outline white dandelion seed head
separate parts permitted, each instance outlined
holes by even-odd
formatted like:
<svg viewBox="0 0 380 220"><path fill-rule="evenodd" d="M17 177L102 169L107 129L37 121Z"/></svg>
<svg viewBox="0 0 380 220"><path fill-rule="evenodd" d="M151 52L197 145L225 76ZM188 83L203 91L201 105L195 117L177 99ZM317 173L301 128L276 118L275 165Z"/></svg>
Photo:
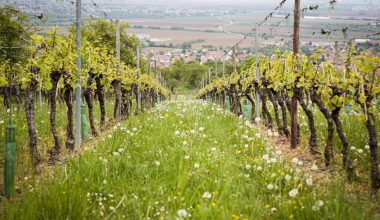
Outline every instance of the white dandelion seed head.
<svg viewBox="0 0 380 220"><path fill-rule="evenodd" d="M185 209L181 209L177 211L177 213L178 217L183 218L187 217L188 214L186 210Z"/></svg>
<svg viewBox="0 0 380 220"><path fill-rule="evenodd" d="M301 160L299 160L297 164L297 165L302 166L303 165L303 161Z"/></svg>
<svg viewBox="0 0 380 220"><path fill-rule="evenodd" d="M207 191L203 193L202 198L205 199L210 199L212 196L213 195L209 192Z"/></svg>
<svg viewBox="0 0 380 220"><path fill-rule="evenodd" d="M296 197L296 196L298 193L298 189L291 189L293 190L289 191L289 193L288 193L290 197Z"/></svg>
<svg viewBox="0 0 380 220"><path fill-rule="evenodd" d="M287 174L285 176L285 180L288 181L291 179L291 176Z"/></svg>
<svg viewBox="0 0 380 220"><path fill-rule="evenodd" d="M267 189L272 190L274 188L273 184L268 184L267 187Z"/></svg>
<svg viewBox="0 0 380 220"><path fill-rule="evenodd" d="M306 179L306 183L308 186L312 186L313 185L313 181L311 177L310 177Z"/></svg>
<svg viewBox="0 0 380 220"><path fill-rule="evenodd" d="M318 166L315 164L313 164L311 168L311 170L316 171L318 170Z"/></svg>
<svg viewBox="0 0 380 220"><path fill-rule="evenodd" d="M293 163L298 164L299 160L297 157L294 157L292 160Z"/></svg>

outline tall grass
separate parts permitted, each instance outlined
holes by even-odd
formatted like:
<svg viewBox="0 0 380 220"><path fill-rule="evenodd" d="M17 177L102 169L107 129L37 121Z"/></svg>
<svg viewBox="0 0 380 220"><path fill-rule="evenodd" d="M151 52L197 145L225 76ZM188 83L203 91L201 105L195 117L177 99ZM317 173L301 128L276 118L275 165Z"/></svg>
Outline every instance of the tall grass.
<svg viewBox="0 0 380 220"><path fill-rule="evenodd" d="M364 199L362 194L351 195L346 193L344 180L333 180L328 183L320 184L311 178L311 173L302 170L302 161L287 162L277 148L272 146L267 138L262 136L256 128L217 106L195 101L164 102L154 109L132 117L113 128L113 132L100 140L95 146L86 145L86 149L80 157L70 159L66 164L56 167L53 174L44 178L22 180L24 199L20 202L5 202L4 207L4 219L189 219L370 219L379 218L376 208L376 201Z"/></svg>

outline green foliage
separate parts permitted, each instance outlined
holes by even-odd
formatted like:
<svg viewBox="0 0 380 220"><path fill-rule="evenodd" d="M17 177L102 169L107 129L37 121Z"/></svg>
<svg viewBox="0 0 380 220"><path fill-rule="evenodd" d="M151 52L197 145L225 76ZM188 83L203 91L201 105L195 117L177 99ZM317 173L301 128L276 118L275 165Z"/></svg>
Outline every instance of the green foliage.
<svg viewBox="0 0 380 220"><path fill-rule="evenodd" d="M200 85L199 84L199 83L207 70L205 66L200 64L197 62L193 62L185 63L180 60L176 60L169 68L165 68L161 70L161 72L163 76L167 81L172 91L181 85L187 88L188 89L193 89Z"/></svg>
<svg viewBox="0 0 380 220"><path fill-rule="evenodd" d="M29 27L27 26L29 21L25 13L19 11L10 6L4 6L0 8L0 60L3 61L8 60L12 63L16 63L25 60L25 57L27 57L26 48L29 38Z"/></svg>
<svg viewBox="0 0 380 220"><path fill-rule="evenodd" d="M9 83L15 83L20 77L22 70L22 66L26 61L29 55L27 45L28 47L29 35L30 35L29 30L31 27L28 19L25 13L19 11L10 6L4 6L0 8L0 76L0 85L5 85Z"/></svg>
<svg viewBox="0 0 380 220"><path fill-rule="evenodd" d="M116 47L116 33L115 24L109 21L103 20L97 20L83 24L82 31L83 37L85 41L88 41L94 44L94 46L101 47L106 47L111 53L115 53ZM139 44L138 39L134 35L130 36L128 35L126 29L130 26L126 23L120 23L120 54L121 60L127 65L132 66L136 66L136 49Z"/></svg>

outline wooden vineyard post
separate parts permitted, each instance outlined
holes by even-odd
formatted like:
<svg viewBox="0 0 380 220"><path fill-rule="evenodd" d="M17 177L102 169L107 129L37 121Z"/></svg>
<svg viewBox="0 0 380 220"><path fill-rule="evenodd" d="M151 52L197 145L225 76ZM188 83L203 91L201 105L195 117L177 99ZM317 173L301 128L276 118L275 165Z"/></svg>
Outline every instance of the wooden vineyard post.
<svg viewBox="0 0 380 220"><path fill-rule="evenodd" d="M300 0L295 0L294 15L294 22L293 43L293 52L296 60L296 58L299 52L299 36L300 16ZM297 101L295 93L291 98L291 148L294 148L293 149L297 147L297 118Z"/></svg>
<svg viewBox="0 0 380 220"><path fill-rule="evenodd" d="M81 49L81 0L76 0L76 49L77 57L76 61L77 67L76 73L78 77L77 85L75 93L76 99L76 126L75 145L77 149L79 149L81 144L81 104L82 102L81 97L82 93L81 88L81 77L78 76L80 76L82 64L81 63L81 57L80 53Z"/></svg>

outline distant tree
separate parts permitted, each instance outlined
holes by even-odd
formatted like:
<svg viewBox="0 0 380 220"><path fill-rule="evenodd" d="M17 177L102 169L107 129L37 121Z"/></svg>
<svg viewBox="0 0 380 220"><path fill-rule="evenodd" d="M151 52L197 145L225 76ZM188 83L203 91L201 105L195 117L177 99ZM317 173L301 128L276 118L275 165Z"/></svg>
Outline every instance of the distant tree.
<svg viewBox="0 0 380 220"><path fill-rule="evenodd" d="M19 11L10 6L0 7L0 58L2 62L7 60L11 63L15 63L22 62L27 56L27 46L29 39L29 31L30 25L26 25L29 23L29 20L25 13Z"/></svg>
<svg viewBox="0 0 380 220"><path fill-rule="evenodd" d="M92 42L96 46L105 46L111 51L115 51L116 45L116 31L115 26L112 22L104 20L98 20L86 23L85 23L82 29L83 39ZM121 51L120 49L121 60L126 64L132 66L136 66L136 59L135 55L136 53L136 49L139 44L139 40L133 35L132 36L128 35L126 30L129 25L125 23L121 23L120 28L120 37Z"/></svg>
<svg viewBox="0 0 380 220"><path fill-rule="evenodd" d="M185 66L183 74L183 81L187 88L189 89L193 89L197 87L202 78L202 77L206 70L206 67L197 62L190 62L186 64L185 65Z"/></svg>
<svg viewBox="0 0 380 220"><path fill-rule="evenodd" d="M21 66L26 60L29 56L27 45L28 45L30 35L29 31L32 27L26 14L17 10L10 6L4 6L0 8L0 63L8 66L4 69L8 70L0 74L8 83L8 85L15 81L17 76L18 78L20 74L17 66ZM5 89L3 91L4 99L4 103L7 108L11 107L10 106L10 94L7 94L9 90ZM20 94L20 90L19 85L10 85L15 88L16 98L17 103L19 106L21 101Z"/></svg>

